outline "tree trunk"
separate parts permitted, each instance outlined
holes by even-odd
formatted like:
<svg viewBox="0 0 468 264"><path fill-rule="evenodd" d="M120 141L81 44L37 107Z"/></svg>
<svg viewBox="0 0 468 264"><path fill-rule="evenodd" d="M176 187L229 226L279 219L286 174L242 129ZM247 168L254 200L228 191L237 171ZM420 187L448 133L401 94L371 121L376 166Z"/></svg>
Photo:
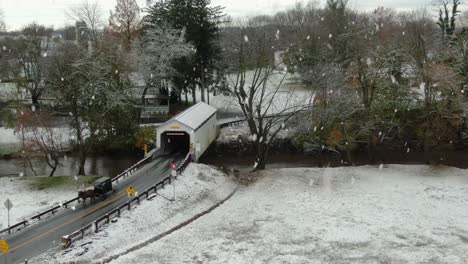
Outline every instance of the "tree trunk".
<svg viewBox="0 0 468 264"><path fill-rule="evenodd" d="M85 173L85 169L86 155L83 150L80 151L79 162L79 168L78 175L83 176L87 175Z"/></svg>
<svg viewBox="0 0 468 264"><path fill-rule="evenodd" d="M192 89L192 94L193 104L196 104L197 100L196 99L196 87L195 85Z"/></svg>
<svg viewBox="0 0 468 264"><path fill-rule="evenodd" d="M75 120L75 127L76 131L78 148L79 152L79 168L78 175L85 176L85 172L86 152L86 148L81 129L81 127L79 119L76 114L75 116L74 114Z"/></svg>
<svg viewBox="0 0 468 264"><path fill-rule="evenodd" d="M263 143L257 142L257 146L256 165L254 171L264 170L266 168L266 164L268 153L268 149L265 143Z"/></svg>
<svg viewBox="0 0 468 264"><path fill-rule="evenodd" d="M58 159L55 159L54 162L54 166L53 164L52 170L49 176L50 177L54 176L54 174L57 168L59 163Z"/></svg>
<svg viewBox="0 0 468 264"><path fill-rule="evenodd" d="M369 135L368 138L368 144L367 142L368 148L368 158L370 163L373 163L374 161L374 154L372 142L372 135Z"/></svg>
<svg viewBox="0 0 468 264"><path fill-rule="evenodd" d="M39 102L39 95L32 95L32 104L35 108L35 111L38 111L40 107Z"/></svg>

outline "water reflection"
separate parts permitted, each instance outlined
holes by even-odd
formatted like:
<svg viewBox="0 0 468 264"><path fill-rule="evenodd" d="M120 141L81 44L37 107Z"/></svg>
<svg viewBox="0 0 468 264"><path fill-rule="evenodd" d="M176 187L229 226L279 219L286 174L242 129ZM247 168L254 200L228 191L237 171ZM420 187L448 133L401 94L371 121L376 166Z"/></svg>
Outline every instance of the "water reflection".
<svg viewBox="0 0 468 264"><path fill-rule="evenodd" d="M94 175L112 177L120 173L132 165L139 160L139 157L126 155L120 155L118 156L99 156L89 157L86 162L85 171L87 175ZM9 176L18 176L23 171L25 176L35 176L34 172L30 168L30 166L21 159L13 159L11 160L0 160L0 177ZM76 175L78 171L79 161L77 157L67 157L60 160L60 165L54 175L57 176L61 176ZM49 175L51 170L44 161L35 159L37 160L32 160L33 167L38 175Z"/></svg>

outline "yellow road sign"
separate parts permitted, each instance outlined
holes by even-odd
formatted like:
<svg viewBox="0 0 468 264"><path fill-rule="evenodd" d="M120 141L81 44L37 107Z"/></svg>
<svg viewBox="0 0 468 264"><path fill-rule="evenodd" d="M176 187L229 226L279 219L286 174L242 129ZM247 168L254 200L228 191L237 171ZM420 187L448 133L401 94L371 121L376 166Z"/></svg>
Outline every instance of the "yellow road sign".
<svg viewBox="0 0 468 264"><path fill-rule="evenodd" d="M130 186L126 189L128 196L133 197L136 195L136 192L133 186Z"/></svg>
<svg viewBox="0 0 468 264"><path fill-rule="evenodd" d="M146 157L148 153L148 147L145 143L143 147L144 152L144 156Z"/></svg>
<svg viewBox="0 0 468 264"><path fill-rule="evenodd" d="M5 240L0 240L0 249L4 255L5 254L9 251L9 246Z"/></svg>

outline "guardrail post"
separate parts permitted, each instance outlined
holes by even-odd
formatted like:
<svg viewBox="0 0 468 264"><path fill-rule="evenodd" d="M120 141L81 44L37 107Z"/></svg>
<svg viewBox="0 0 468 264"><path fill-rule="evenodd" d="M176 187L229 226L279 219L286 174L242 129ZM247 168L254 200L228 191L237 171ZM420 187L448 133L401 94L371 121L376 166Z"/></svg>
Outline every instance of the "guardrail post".
<svg viewBox="0 0 468 264"><path fill-rule="evenodd" d="M137 204L140 205L140 197L139 196L135 198L137 198L136 201L137 199Z"/></svg>
<svg viewBox="0 0 468 264"><path fill-rule="evenodd" d="M99 229L98 221L97 220L94 222L95 226L95 233L98 233Z"/></svg>
<svg viewBox="0 0 468 264"><path fill-rule="evenodd" d="M130 212L131 208L131 201L129 201L128 204L128 209Z"/></svg>
<svg viewBox="0 0 468 264"><path fill-rule="evenodd" d="M117 215L120 219L121 213L121 211L119 207L117 210Z"/></svg>

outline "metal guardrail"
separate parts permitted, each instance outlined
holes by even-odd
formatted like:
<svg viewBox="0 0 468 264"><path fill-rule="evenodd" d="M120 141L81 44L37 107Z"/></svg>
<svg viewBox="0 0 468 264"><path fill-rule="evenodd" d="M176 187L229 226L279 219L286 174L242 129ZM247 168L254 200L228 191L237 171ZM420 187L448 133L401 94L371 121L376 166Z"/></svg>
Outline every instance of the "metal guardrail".
<svg viewBox="0 0 468 264"><path fill-rule="evenodd" d="M132 210L132 205L136 204L139 205L143 200L148 198L151 193L156 193L160 189L164 189L167 184L171 184L177 177L172 177L170 174L169 176L160 181L143 192L137 196L122 204L116 208L112 210L103 216L97 219L93 222L74 232L61 238L64 248L69 248L76 240L83 239L86 234L90 234L99 232L100 228L107 224L110 224L113 219L120 217L123 211L128 211ZM183 162L178 166L176 170L178 175L182 173L191 162L191 155L188 153Z"/></svg>
<svg viewBox="0 0 468 264"><path fill-rule="evenodd" d="M14 232L19 231L41 220L46 216L55 215L60 212L60 210L64 208L67 209L69 206L71 204L79 199L79 196L70 200L64 202L63 204L55 206L47 210L38 213L29 218L2 230L0 230L0 235L7 233L9 235ZM120 179L132 176L136 172L152 158L152 155L148 155L148 156L141 160L123 172L112 179L112 181L117 183Z"/></svg>
<svg viewBox="0 0 468 264"><path fill-rule="evenodd" d="M145 165L148 160L151 160L152 156L153 155L148 155L148 156L138 162L123 172L112 179L112 182L118 183L118 182L121 178L125 178L131 176L137 171L144 165Z"/></svg>

